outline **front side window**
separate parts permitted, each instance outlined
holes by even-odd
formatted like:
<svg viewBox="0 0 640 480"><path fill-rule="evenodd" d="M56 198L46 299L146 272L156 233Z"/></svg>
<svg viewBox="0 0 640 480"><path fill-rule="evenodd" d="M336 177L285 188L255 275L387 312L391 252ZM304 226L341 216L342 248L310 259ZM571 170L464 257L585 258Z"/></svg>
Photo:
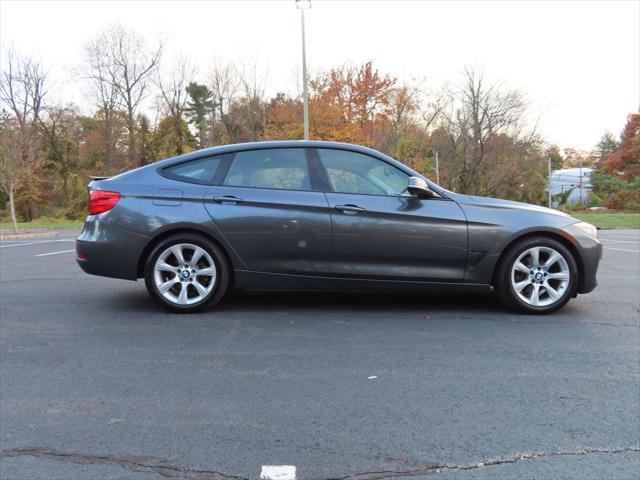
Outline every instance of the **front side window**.
<svg viewBox="0 0 640 480"><path fill-rule="evenodd" d="M216 156L192 161L180 164L164 169L164 172L169 176L178 180L189 181L197 183L212 183L217 170L220 164L221 158L220 156Z"/></svg>
<svg viewBox="0 0 640 480"><path fill-rule="evenodd" d="M223 184L227 186L296 190L311 190L311 183L305 149L299 148L288 148L284 149L269 149L238 152L235 156L232 164Z"/></svg>
<svg viewBox="0 0 640 480"><path fill-rule="evenodd" d="M329 181L334 192L358 194L396 196L410 196L406 191L409 175L386 163L373 157L355 152L333 149L317 149L320 161L327 174Z"/></svg>

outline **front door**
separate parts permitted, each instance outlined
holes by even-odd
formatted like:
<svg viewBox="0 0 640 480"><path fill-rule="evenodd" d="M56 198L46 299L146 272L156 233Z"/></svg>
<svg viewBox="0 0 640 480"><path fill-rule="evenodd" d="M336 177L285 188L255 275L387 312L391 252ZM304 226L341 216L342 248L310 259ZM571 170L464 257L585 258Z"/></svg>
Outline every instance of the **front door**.
<svg viewBox="0 0 640 480"><path fill-rule="evenodd" d="M401 280L444 282L463 282L467 253L467 227L465 217L460 207L452 200L441 198L418 199L405 192L409 175L384 161L361 153L332 149L317 149L317 155L329 181L331 191L326 194L331 211L333 232L332 241L332 271L334 275L365 278L391 278Z"/></svg>

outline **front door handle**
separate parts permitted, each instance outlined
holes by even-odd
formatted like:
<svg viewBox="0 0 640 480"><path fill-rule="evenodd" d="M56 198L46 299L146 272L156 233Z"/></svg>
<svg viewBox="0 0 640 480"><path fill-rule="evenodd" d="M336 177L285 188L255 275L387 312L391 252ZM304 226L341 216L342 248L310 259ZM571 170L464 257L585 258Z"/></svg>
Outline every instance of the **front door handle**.
<svg viewBox="0 0 640 480"><path fill-rule="evenodd" d="M214 201L220 203L235 203L235 204L243 202L243 199L235 196L226 195L224 196L217 196L213 198Z"/></svg>
<svg viewBox="0 0 640 480"><path fill-rule="evenodd" d="M347 204L345 205L336 205L335 208L336 210L349 214L355 214L366 211L365 208L363 208L359 206L351 204Z"/></svg>

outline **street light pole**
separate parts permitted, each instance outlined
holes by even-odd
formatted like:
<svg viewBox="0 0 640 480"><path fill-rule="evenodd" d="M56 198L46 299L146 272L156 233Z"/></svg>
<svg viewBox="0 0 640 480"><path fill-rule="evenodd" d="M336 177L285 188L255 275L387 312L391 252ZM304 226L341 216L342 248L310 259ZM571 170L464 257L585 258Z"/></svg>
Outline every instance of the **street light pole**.
<svg viewBox="0 0 640 480"><path fill-rule="evenodd" d="M552 206L552 197L551 190L552 178L551 159L549 155L548 160L548 207L551 208Z"/></svg>
<svg viewBox="0 0 640 480"><path fill-rule="evenodd" d="M440 185L439 165L439 153L437 150L435 153L435 159L436 179L436 184L439 185Z"/></svg>
<svg viewBox="0 0 640 480"><path fill-rule="evenodd" d="M305 24L305 15L304 13L305 9L311 8L311 0L296 0L296 5L300 12L301 23L302 41L302 58L303 80L303 111L304 133L304 140L309 140L309 122L308 99L308 79L307 74L306 51Z"/></svg>

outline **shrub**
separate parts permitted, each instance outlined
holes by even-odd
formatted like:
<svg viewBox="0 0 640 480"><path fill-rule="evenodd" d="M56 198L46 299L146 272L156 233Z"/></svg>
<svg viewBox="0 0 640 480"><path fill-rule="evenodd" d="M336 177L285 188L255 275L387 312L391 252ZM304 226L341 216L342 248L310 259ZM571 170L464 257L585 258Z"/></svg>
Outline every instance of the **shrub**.
<svg viewBox="0 0 640 480"><path fill-rule="evenodd" d="M603 201L601 197L599 195L592 191L591 193L590 191L588 198L588 202L589 206L595 207L599 207L603 205Z"/></svg>
<svg viewBox="0 0 640 480"><path fill-rule="evenodd" d="M606 174L600 171L597 171L592 174L592 180L594 187L594 193L602 199L604 206L617 210L640 211L640 176L633 176L626 180L620 176Z"/></svg>

